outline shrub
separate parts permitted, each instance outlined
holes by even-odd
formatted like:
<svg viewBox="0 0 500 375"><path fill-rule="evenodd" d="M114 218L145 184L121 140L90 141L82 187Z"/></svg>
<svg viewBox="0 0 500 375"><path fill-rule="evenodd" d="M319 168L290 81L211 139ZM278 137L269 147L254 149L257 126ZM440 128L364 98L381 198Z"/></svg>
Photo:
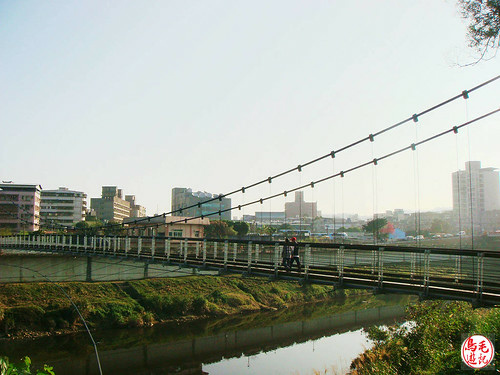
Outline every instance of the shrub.
<svg viewBox="0 0 500 375"><path fill-rule="evenodd" d="M219 290L215 290L209 295L209 299L215 303L223 303L227 302L227 297Z"/></svg>
<svg viewBox="0 0 500 375"><path fill-rule="evenodd" d="M6 310L4 317L4 322L15 322L16 326L24 327L28 327L39 326L45 314L45 310L40 307L35 305L30 305L26 306L13 307Z"/></svg>
<svg viewBox="0 0 500 375"><path fill-rule="evenodd" d="M207 312L207 303L208 301L202 296L198 296L196 297L195 297L192 303L192 308L194 313L197 314L203 314Z"/></svg>
<svg viewBox="0 0 500 375"><path fill-rule="evenodd" d="M31 359L28 357L24 357L21 363L17 364L10 363L8 357L0 357L0 374L24 375L28 375L32 374L31 365ZM56 375L53 371L53 367L51 367L45 364L42 370L38 369L35 373L38 375Z"/></svg>
<svg viewBox="0 0 500 375"><path fill-rule="evenodd" d="M487 334L497 334L500 330L500 314L498 309L484 310L474 310L470 304L463 302L435 301L427 301L410 307L407 313L407 318L412 324L407 323L401 327L393 326L385 330L373 327L366 330L370 339L376 342L374 347L364 353L352 363L353 374L392 373L408 373L449 374L460 373L462 364L460 353L462 341L462 335L472 332Z"/></svg>
<svg viewBox="0 0 500 375"><path fill-rule="evenodd" d="M104 321L108 325L114 327L123 327L133 323L130 322L136 320L139 315L140 317L144 309L136 307L132 307L126 304L112 303L107 303L100 306L94 310L91 314L91 320L97 320Z"/></svg>

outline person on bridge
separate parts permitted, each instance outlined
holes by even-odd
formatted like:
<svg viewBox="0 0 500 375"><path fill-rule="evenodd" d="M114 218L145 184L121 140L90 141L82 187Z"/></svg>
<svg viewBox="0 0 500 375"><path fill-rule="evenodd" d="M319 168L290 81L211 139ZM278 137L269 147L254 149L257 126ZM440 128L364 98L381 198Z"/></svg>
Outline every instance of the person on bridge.
<svg viewBox="0 0 500 375"><path fill-rule="evenodd" d="M297 267L299 272L301 271L301 267L299 255L299 246L296 240L297 240L296 237L292 237L291 241L292 253L292 258L290 262L290 270L292 267L294 262L298 263L297 264Z"/></svg>
<svg viewBox="0 0 500 375"><path fill-rule="evenodd" d="M285 241L283 246L282 255L282 264L284 268L288 271L290 271L291 263L291 253L290 242L288 238L285 238Z"/></svg>

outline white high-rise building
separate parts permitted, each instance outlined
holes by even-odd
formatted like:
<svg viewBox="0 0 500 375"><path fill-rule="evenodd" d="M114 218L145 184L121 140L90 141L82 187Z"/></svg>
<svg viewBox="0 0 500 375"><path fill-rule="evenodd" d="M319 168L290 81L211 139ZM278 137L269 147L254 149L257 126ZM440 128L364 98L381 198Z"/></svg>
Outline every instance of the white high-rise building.
<svg viewBox="0 0 500 375"><path fill-rule="evenodd" d="M455 218L461 229L470 231L472 226L476 235L484 231L488 231L496 229L497 223L490 220L494 217L493 212L500 209L500 176L497 168L481 168L481 161L469 161L465 163L465 169L452 173L453 201L453 209Z"/></svg>
<svg viewBox="0 0 500 375"><path fill-rule="evenodd" d="M61 187L57 190L41 190L41 208L40 213L42 225L49 226L54 225L56 228L58 225L67 226L72 226L80 221L84 220L87 207L86 194L78 191L72 191L65 187Z"/></svg>

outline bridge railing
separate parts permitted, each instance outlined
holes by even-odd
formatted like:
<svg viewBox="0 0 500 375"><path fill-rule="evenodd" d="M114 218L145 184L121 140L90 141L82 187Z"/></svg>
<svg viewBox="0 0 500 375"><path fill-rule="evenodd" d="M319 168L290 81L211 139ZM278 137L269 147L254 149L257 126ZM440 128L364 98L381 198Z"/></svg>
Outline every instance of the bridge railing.
<svg viewBox="0 0 500 375"><path fill-rule="evenodd" d="M281 254L284 242L165 237L72 235L0 236L0 249L14 249L26 251L63 252L74 254L134 258L149 261L171 262L201 267L224 268L239 271L308 278L321 282L332 282L340 284L363 286L385 289L402 289L414 291L425 295L434 293L465 294L479 298L500 299L500 252L493 251L406 247L375 245L361 245L333 243L301 243L299 252L302 268L299 275L295 267L291 272L283 268Z"/></svg>

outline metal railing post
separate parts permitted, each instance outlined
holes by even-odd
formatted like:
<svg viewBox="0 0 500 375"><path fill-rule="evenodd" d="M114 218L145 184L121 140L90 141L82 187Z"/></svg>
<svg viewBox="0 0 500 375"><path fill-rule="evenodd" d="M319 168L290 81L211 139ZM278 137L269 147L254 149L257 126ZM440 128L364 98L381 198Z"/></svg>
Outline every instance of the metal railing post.
<svg viewBox="0 0 500 375"><path fill-rule="evenodd" d="M477 285L476 289L477 297L479 301L482 299L483 285L483 281L484 261L484 254L485 253L481 252L477 254L478 259L477 260Z"/></svg>
<svg viewBox="0 0 500 375"><path fill-rule="evenodd" d="M171 240L172 239L168 238L165 243L165 249L166 253L167 261L170 261L171 251Z"/></svg>
<svg viewBox="0 0 500 375"><path fill-rule="evenodd" d="M237 256L237 245L239 244L235 243L233 245L233 262L236 262Z"/></svg>
<svg viewBox="0 0 500 375"><path fill-rule="evenodd" d="M207 265L206 264L207 248L207 241L205 240L203 240L203 246L202 250L203 254L202 253L203 266Z"/></svg>
<svg viewBox="0 0 500 375"><path fill-rule="evenodd" d="M155 238L153 235L151 238L151 259L154 260L155 254L155 249L156 245L155 242Z"/></svg>
<svg viewBox="0 0 500 375"><path fill-rule="evenodd" d="M455 282L458 283L461 277L461 257L460 255L456 255L455 264L456 271L455 274Z"/></svg>
<svg viewBox="0 0 500 375"><path fill-rule="evenodd" d="M138 240L137 252L137 256L139 259L141 254L142 248L142 237L140 236L139 235Z"/></svg>
<svg viewBox="0 0 500 375"><path fill-rule="evenodd" d="M311 249L309 244L308 243L305 247L304 262L304 276L307 281L308 278L309 269L310 263L311 253Z"/></svg>
<svg viewBox="0 0 500 375"><path fill-rule="evenodd" d="M227 265L228 255L229 244L227 240L226 240L224 244L224 269L228 270L227 269Z"/></svg>
<svg viewBox="0 0 500 375"><path fill-rule="evenodd" d="M248 246L248 272L251 273L251 269L252 255L252 241L249 241Z"/></svg>
<svg viewBox="0 0 500 375"><path fill-rule="evenodd" d="M186 238L184 241L184 252L183 256L184 264L187 264L187 260L188 246L188 241ZM182 244L182 241L181 242Z"/></svg>
<svg viewBox="0 0 500 375"><path fill-rule="evenodd" d="M413 252L411 253L410 254L410 277L413 279L415 276L416 270L416 266L417 254Z"/></svg>
<svg viewBox="0 0 500 375"><path fill-rule="evenodd" d="M255 252L254 263L258 263L259 260L260 246L259 244L255 244Z"/></svg>
<svg viewBox="0 0 500 375"><path fill-rule="evenodd" d="M344 256L345 250L344 246L340 246L338 250L338 272L339 282L342 286L343 282L344 264Z"/></svg>
<svg viewBox="0 0 500 375"><path fill-rule="evenodd" d="M196 251L195 249L196 260L199 256L200 246L200 242L196 242Z"/></svg>
<svg viewBox="0 0 500 375"><path fill-rule="evenodd" d="M428 295L430 279L430 250L426 249L424 253L424 292L426 296Z"/></svg>
<svg viewBox="0 0 500 375"><path fill-rule="evenodd" d="M381 246L378 250L378 287L381 288L383 287L383 260L384 248L382 247Z"/></svg>
<svg viewBox="0 0 500 375"><path fill-rule="evenodd" d="M92 241L93 252L94 254L96 253L97 241L97 236L93 236Z"/></svg>
<svg viewBox="0 0 500 375"><path fill-rule="evenodd" d="M274 269L275 277L278 277L279 259L279 243L275 243L274 250Z"/></svg>

